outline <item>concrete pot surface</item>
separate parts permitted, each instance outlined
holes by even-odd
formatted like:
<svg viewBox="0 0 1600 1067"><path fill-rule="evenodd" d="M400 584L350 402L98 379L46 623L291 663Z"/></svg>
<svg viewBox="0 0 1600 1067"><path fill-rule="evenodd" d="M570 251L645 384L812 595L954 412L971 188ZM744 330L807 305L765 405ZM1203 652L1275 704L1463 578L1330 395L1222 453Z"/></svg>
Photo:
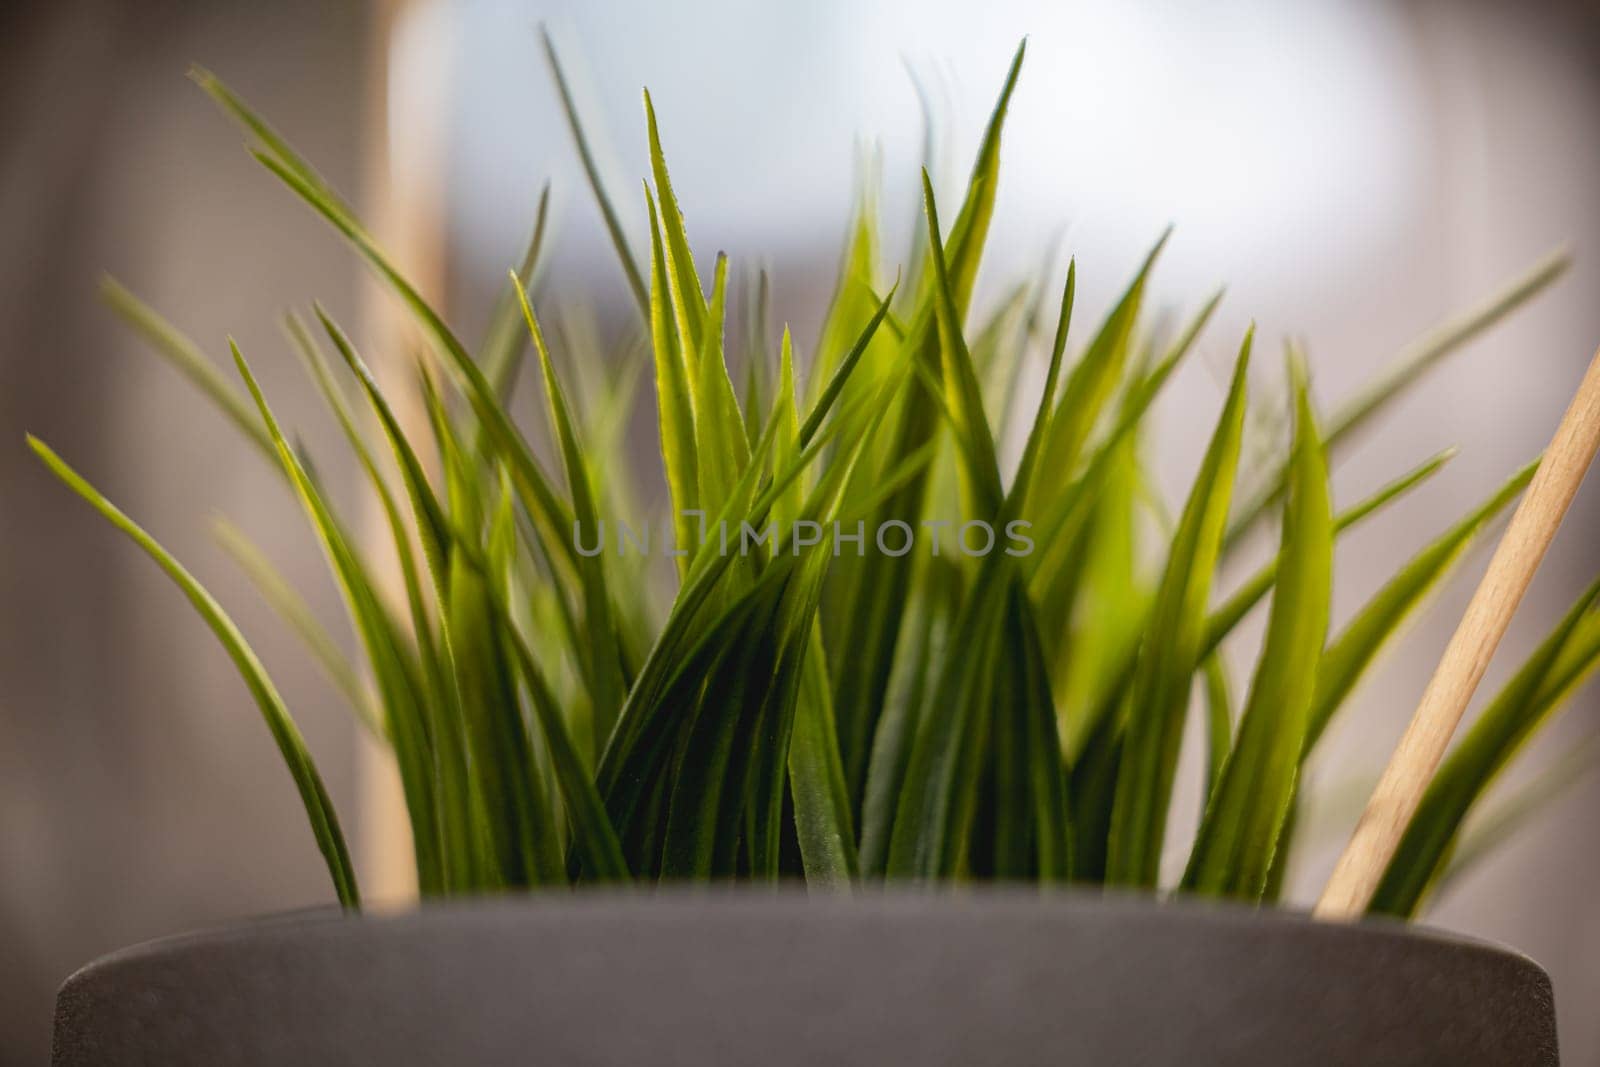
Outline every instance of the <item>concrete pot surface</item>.
<svg viewBox="0 0 1600 1067"><path fill-rule="evenodd" d="M1447 1064L1457 1067L1557 1064L1556 1032L1550 979L1533 960L1498 947L1399 924L1328 925L1293 914L1084 894L1000 890L809 897L800 890L550 894L441 904L383 917L301 913L136 946L98 960L68 979L58 997L53 1063L60 1067L137 1064L308 1067L325 1064L422 1065L847 1065L1130 1064L1144 1065Z"/></svg>

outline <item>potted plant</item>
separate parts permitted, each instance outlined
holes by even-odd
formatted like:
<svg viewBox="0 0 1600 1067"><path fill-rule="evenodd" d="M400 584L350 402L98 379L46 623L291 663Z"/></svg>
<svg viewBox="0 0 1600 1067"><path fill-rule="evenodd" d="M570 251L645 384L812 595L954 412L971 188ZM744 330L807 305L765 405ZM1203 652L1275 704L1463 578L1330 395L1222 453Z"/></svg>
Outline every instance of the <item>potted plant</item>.
<svg viewBox="0 0 1600 1067"><path fill-rule="evenodd" d="M862 199L808 374L786 329L773 350L759 301L738 387L730 365L728 261L719 255L708 287L694 264L648 93L649 253L638 257L599 178L588 170L648 342L624 362L549 342L527 288L542 248L544 212L481 345L470 349L391 265L334 188L213 75L194 78L244 130L262 164L330 224L407 306L431 345L417 373L428 425L408 429L333 316L287 316L286 329L365 473L391 538L404 602L386 600L384 577L233 345L242 390L132 293L109 284L107 298L260 447L317 533L360 643L364 674L304 612L285 613L339 682L364 726L393 747L405 793L423 908L366 918L341 826L289 711L239 629L193 576L41 441L29 443L55 473L154 558L202 614L239 669L296 783L341 908L141 946L94 963L67 981L58 1000L56 1063L547 1062L1346 1062L1555 1063L1550 983L1536 964L1511 952L1405 926L1457 853L1464 817L1510 758L1600 661L1599 585L1587 589L1459 741L1429 787L1360 924L1323 924L1274 908L1295 841L1301 768L1388 640L1531 481L1536 460L1435 536L1337 632L1328 631L1333 542L1439 472L1451 453L1435 455L1354 503L1332 505L1327 468L1356 432L1450 353L1552 282L1566 260L1548 259L1482 307L1431 334L1369 390L1319 419L1301 359L1288 359L1289 441L1261 471L1241 472L1253 338L1244 336L1226 396L1182 509L1168 518L1144 490L1140 446L1152 403L1195 343L1219 297L1174 333L1150 326L1142 304L1164 235L1100 326L1077 338L1074 280L1029 279L989 318L973 323L969 306L998 182L1002 126L1024 55L1018 48L959 204L938 203L924 174L925 228L893 281L879 262L870 197ZM1181 740L1196 680L1204 691L1207 803L1176 885L1159 880ZM653 371L667 514L650 517L636 502L617 422L644 365ZM1226 596L1212 596L1216 570L1270 514L1283 515L1276 555ZM1242 707L1218 650L1243 618L1269 600L1268 622ZM513 417L510 398L530 349L545 407L540 446ZM1026 411L1015 375L1038 331L1051 338L1043 392ZM294 603L269 565L233 532L228 543L278 604ZM663 568L677 579L669 610L655 613L645 591ZM1152 562L1132 548L1154 513L1164 536ZM585 136L551 51L558 88L584 158ZM1001 458L1010 428L1026 430L1018 459Z"/></svg>

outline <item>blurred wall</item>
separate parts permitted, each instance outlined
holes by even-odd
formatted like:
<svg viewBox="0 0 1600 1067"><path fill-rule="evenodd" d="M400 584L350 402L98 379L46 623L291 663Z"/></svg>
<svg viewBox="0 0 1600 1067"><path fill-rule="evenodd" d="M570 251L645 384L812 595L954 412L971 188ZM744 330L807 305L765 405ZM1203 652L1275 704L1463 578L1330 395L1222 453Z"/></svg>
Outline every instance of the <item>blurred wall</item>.
<svg viewBox="0 0 1600 1067"><path fill-rule="evenodd" d="M1203 16L1178 5L992 3L976 28L970 6L818 3L776 13L726 0L688 5L720 28L678 51L658 48L667 9L620 0L461 0L412 47L455 51L450 216L461 319L475 324L523 236L539 181L555 178L561 237L545 279L552 302L580 295L619 320L630 312L554 106L532 27L548 18L567 47L620 196L645 172L637 84L654 87L680 195L703 256L721 248L774 266L779 313L800 325L816 321L850 203L854 138L884 133L886 211L901 235L912 217L916 106L898 63L903 53L954 102L946 172L957 181L1011 46L1024 31L1034 34L1008 144L988 293L1069 222L1086 312L1102 308L1164 221L1179 223L1154 290L1162 303L1190 308L1217 282L1231 288L1203 349L1166 398L1155 460L1166 489L1180 493L1221 392L1218 379L1245 324L1308 340L1323 404L1334 404L1426 326L1480 298L1556 243L1571 242L1578 263L1559 287L1437 374L1338 471L1337 496L1346 501L1446 443L1466 446L1445 476L1340 547L1336 615L1345 617L1401 559L1543 445L1600 332L1600 34L1589 7L1548 4L1229 4ZM238 148L238 137L181 75L190 59L214 68L263 110L345 191L360 188L366 29L357 3L12 3L0 23L0 591L0 1001L0 1063L42 1062L54 985L89 957L143 937L329 899L325 876L278 758L224 655L156 568L39 470L19 442L24 428L45 438L195 568L240 620L294 707L342 812L355 806L353 731L339 705L208 537L214 513L239 519L333 623L340 610L291 503L251 450L95 302L96 277L109 269L222 359L230 330L311 444L332 439L276 333L276 312L316 296L349 321L359 309L355 263ZM1513 943L1545 963L1556 979L1567 1063L1600 1063L1600 904L1600 776L1591 776L1440 905L1432 921ZM1314 774L1324 795L1358 797L1399 731L1469 590L1457 585L1372 676ZM1486 684L1494 685L1595 570L1600 491L1588 488ZM1323 804L1295 894L1310 900L1355 817L1353 802ZM1600 726L1591 694L1522 763L1532 767ZM1277 384L1266 358L1258 391Z"/></svg>
<svg viewBox="0 0 1600 1067"><path fill-rule="evenodd" d="M95 288L107 270L168 315L219 361L230 331L267 380L270 392L313 441L334 441L316 410L275 324L279 310L320 297L344 317L356 313L356 267L311 217L249 158L229 125L184 75L190 61L204 61L283 125L335 183L351 189L358 180L365 13L354 4L67 1L3 5L0 21L0 632L0 1064L45 1063L54 988L78 964L125 943L244 915L328 901L327 879L271 740L225 656L179 593L147 559L47 475L22 444L24 430L40 435L174 550L238 615L298 716L341 811L351 809L352 734L344 712L210 537L213 516L233 516L335 622L340 611L292 502L260 458L98 302Z"/></svg>

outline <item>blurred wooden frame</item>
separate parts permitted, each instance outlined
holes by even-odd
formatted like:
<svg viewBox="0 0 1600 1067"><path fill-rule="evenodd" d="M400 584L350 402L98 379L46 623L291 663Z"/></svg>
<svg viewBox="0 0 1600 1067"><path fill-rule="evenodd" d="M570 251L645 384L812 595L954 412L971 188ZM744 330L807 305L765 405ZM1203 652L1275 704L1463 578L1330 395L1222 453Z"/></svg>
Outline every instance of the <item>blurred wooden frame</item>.
<svg viewBox="0 0 1600 1067"><path fill-rule="evenodd" d="M363 137L365 158L361 208L377 240L425 298L442 311L446 279L444 159L449 46L438 32L440 19L449 14L438 0L370 0L370 38ZM358 804L356 858L364 898L377 903L407 903L418 895L409 821L393 752L365 732L360 732L357 757ZM408 435L427 436L427 420L414 373L417 358L432 366L434 354L405 308L377 278L370 278L363 292L362 334L367 356ZM379 571L380 592L402 606L403 588L388 531L375 499L362 519L361 536L372 558L387 561Z"/></svg>

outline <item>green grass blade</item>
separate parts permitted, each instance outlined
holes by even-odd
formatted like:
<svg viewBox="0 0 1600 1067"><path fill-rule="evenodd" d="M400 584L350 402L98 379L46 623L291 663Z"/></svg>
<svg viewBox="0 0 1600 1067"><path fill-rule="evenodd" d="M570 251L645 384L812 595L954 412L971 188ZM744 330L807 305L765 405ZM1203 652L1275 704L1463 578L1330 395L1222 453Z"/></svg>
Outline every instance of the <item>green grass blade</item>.
<svg viewBox="0 0 1600 1067"><path fill-rule="evenodd" d="M835 288L817 340L817 357L808 383L810 395L814 395L836 370L839 358L872 315L878 302L876 291L879 251L876 198L873 193L872 183L869 179L862 182L836 277ZM891 344L880 345L884 360L892 356Z"/></svg>
<svg viewBox="0 0 1600 1067"><path fill-rule="evenodd" d="M1430 783L1368 907L1371 913L1408 917L1414 913L1445 864L1463 822L1475 802L1527 740L1600 660L1600 618L1594 614L1600 582L1589 587L1450 751Z"/></svg>
<svg viewBox="0 0 1600 1067"><path fill-rule="evenodd" d="M696 426L692 380L684 343L672 310L672 294L655 200L645 188L651 227L651 327L655 366L660 442L673 517L676 546L680 552L692 548L696 531L689 513L699 509L698 481L699 461L696 446ZM679 557L679 577L683 578L689 563L687 555Z"/></svg>
<svg viewBox="0 0 1600 1067"><path fill-rule="evenodd" d="M698 491L700 506L708 512L719 511L729 500L750 460L749 445L737 399L725 360L723 335L724 331L728 262L725 256L719 255L716 264L710 314L702 323L702 344L697 362L698 376L694 381L694 398Z"/></svg>
<svg viewBox="0 0 1600 1067"><path fill-rule="evenodd" d="M1277 579L1279 560L1275 557L1239 586L1208 618L1206 636L1202 644L1203 653L1208 653L1216 649L1219 645L1272 588ZM1334 520L1334 532L1336 537L1353 528L1428 480L1456 455L1457 449L1451 448L1436 454L1409 472L1382 486L1370 495L1338 514Z"/></svg>
<svg viewBox="0 0 1600 1067"><path fill-rule="evenodd" d="M270 153L291 167L300 180L330 206L347 215L353 214L349 205L321 175L289 145L287 141L215 75L199 65L190 65L189 78L213 99L229 117L241 126Z"/></svg>
<svg viewBox="0 0 1600 1067"><path fill-rule="evenodd" d="M972 600L956 624L951 646L962 650L954 665L941 671L933 699L927 707L906 773L887 861L886 876L927 881L976 876L1012 881L1062 882L1070 873L1069 835L1066 814L1066 785L1054 710L1032 612L1011 562L1002 556L979 571Z"/></svg>
<svg viewBox="0 0 1600 1067"><path fill-rule="evenodd" d="M727 877L739 872L742 856L752 878L765 879L777 876L777 826L795 702L823 556L810 556L803 562L787 556L775 561L749 590L738 595L728 616L739 621L712 646L712 662L703 673L687 666L679 673L698 693L686 703L667 692L656 718L669 733L645 756L670 778L666 821L662 840L661 875L665 878Z"/></svg>
<svg viewBox="0 0 1600 1067"><path fill-rule="evenodd" d="M291 774L302 801L315 838L326 863L340 904L352 910L360 907L359 891L348 851L335 811L314 762L290 713L259 660L235 624L210 593L150 535L87 482L44 443L30 436L27 443L53 474L144 550L183 592L223 646L252 694Z"/></svg>
<svg viewBox="0 0 1600 1067"><path fill-rule="evenodd" d="M1099 478L1081 530L1075 532L1058 573L1045 585L1034 584L1030 590L1043 618L1041 632L1055 636L1051 660L1057 682L1065 754L1075 758L1108 704L1113 689L1131 675L1131 668L1148 615L1152 593L1141 565L1140 483L1143 477L1136 438L1126 438L1117 446L1118 457Z"/></svg>
<svg viewBox="0 0 1600 1067"><path fill-rule="evenodd" d="M497 630L506 643L530 699L534 719L547 750L568 818L572 821L574 848L585 877L598 882L627 881L630 875L617 838L591 774L578 751L547 677L515 622L506 598L506 589L492 581L485 581L483 587ZM458 557L475 569L482 567L485 561L468 550L457 534Z"/></svg>
<svg viewBox="0 0 1600 1067"><path fill-rule="evenodd" d="M606 745L596 773L597 783L607 800L608 811L618 812L612 800L624 767L647 736L657 729L656 719L668 685L689 653L707 632L701 615L718 583L735 558L732 554L704 553L686 575L675 602L629 693L615 730ZM846 428L857 428L848 408L797 455L789 467L773 478L743 517L732 512L733 499L717 521L746 522L759 529L776 500L834 438ZM743 478L752 485L764 466L779 419L768 419L767 429ZM858 452L871 440L876 423L860 431L853 448ZM885 405L869 398L860 407L880 415ZM727 608L727 612L752 603L746 595ZM746 489L742 485L734 498L742 498ZM699 666L706 670L709 660Z"/></svg>
<svg viewBox="0 0 1600 1067"><path fill-rule="evenodd" d="M1073 530L1087 519L1085 505L1093 502L1110 467L1117 462L1125 443L1134 438L1151 406L1190 350L1223 296L1220 290L1208 301L1158 363L1126 395L1112 429L1094 451L1082 473L1052 499L1040 498L1036 526L1041 530L1040 549L1028 560L1033 572L1030 580L1036 603L1047 604L1061 600L1060 577L1061 553L1074 545Z"/></svg>
<svg viewBox="0 0 1600 1067"><path fill-rule="evenodd" d="M1207 802L1215 792L1233 742L1233 722L1232 701L1226 668L1220 656L1214 653L1205 658L1201 669L1203 681L1206 713L1206 737L1207 745L1206 780L1203 799Z"/></svg>
<svg viewBox="0 0 1600 1067"><path fill-rule="evenodd" d="M1066 882L1072 874L1071 833L1068 805L1068 789L1056 709L1034 612L1019 571L1011 574L1011 600L1005 644L1009 654L1001 669L1009 667L1019 698L1013 706L1012 745L1020 750L1013 759L1022 766L1025 786L1021 800L1008 792L1009 801L1022 809L1009 815L1005 806L997 805L997 822L1012 828L1018 840L1015 858L1007 860L1009 850L997 848L996 877L1036 879L1043 883Z"/></svg>
<svg viewBox="0 0 1600 1067"><path fill-rule="evenodd" d="M959 567L944 558L929 556L922 561L918 579L913 585L915 599L907 608L916 628L907 634L908 648L899 665L900 677L878 722L866 778L862 811L860 846L862 870L868 877L883 875L893 823L912 748L929 692L933 689L949 631L958 612L963 578Z"/></svg>
<svg viewBox="0 0 1600 1067"><path fill-rule="evenodd" d="M1073 877L1080 884L1101 885L1107 881L1110 836L1114 816L1117 784L1124 765L1125 731L1121 727L1122 716L1115 708L1096 718L1076 758L1069 766Z"/></svg>
<svg viewBox="0 0 1600 1067"><path fill-rule="evenodd" d="M464 552L451 552L446 607L446 626L470 764L470 781L480 809L493 863L493 881L488 884L514 887L564 883L566 878L558 831L539 775L517 697L516 677L501 640L504 635L491 608L487 580L466 561Z"/></svg>
<svg viewBox="0 0 1600 1067"><path fill-rule="evenodd" d="M547 28L540 26L541 40L561 102L562 108L589 185L601 214L609 237L614 248L631 292L643 316L649 317L649 294L642 274L634 257L614 206L605 188L552 39Z"/></svg>
<svg viewBox="0 0 1600 1067"><path fill-rule="evenodd" d="M1169 227L1147 255L1135 277L1068 378L1042 449L1042 462L1048 470L1066 472L1074 470L1083 449L1121 378L1127 364L1131 334L1139 314L1148 277L1171 232Z"/></svg>
<svg viewBox="0 0 1600 1067"><path fill-rule="evenodd" d="M1069 332L1076 291L1076 258L1070 260L1059 308L1058 318L1045 380L1039 402L1008 498L1007 513L1013 515L1025 515L1028 496L1038 455L1049 433L1052 408Z"/></svg>
<svg viewBox="0 0 1600 1067"><path fill-rule="evenodd" d="M807 447L828 414L832 410L845 386L851 379L886 317L899 286L898 277L849 350L841 359L808 413L797 434L797 440L801 448Z"/></svg>
<svg viewBox="0 0 1600 1067"><path fill-rule="evenodd" d="M1246 404L1246 380L1252 337L1248 333L1239 354L1228 396L1180 520L1137 663L1108 842L1106 877L1111 884L1149 887L1155 884L1192 677L1199 661L1207 598L1222 536L1240 448Z"/></svg>
<svg viewBox="0 0 1600 1067"><path fill-rule="evenodd" d="M1592 773L1600 762L1600 733L1591 732L1549 764L1543 767L1526 783L1491 809L1466 821L1459 836L1459 843L1451 847L1448 863L1430 888L1429 899L1436 900L1509 841L1514 840L1532 823Z"/></svg>
<svg viewBox="0 0 1600 1067"><path fill-rule="evenodd" d="M888 558L874 552L862 560L841 560L832 570L831 616L842 648L851 648L853 655L839 658L835 673L835 704L843 758L854 804L861 805L868 758L894 664L902 623L901 609L908 599L913 564L908 558ZM947 287L958 321L966 312L991 220L998 181L1001 133L1026 49L1019 46L988 124L968 184L966 196L944 249ZM940 327L929 280L919 293L914 318L900 347L905 374L913 383L893 415L894 430L873 460L891 468L920 451L939 436L940 400L933 391L916 387L921 376L941 377ZM919 475L885 503L874 519L921 519L929 478ZM863 495L873 482L870 465L862 468Z"/></svg>
<svg viewBox="0 0 1600 1067"><path fill-rule="evenodd" d="M951 229L945 254L948 265L949 287L958 310L963 316L970 300L982 250L993 214L996 190L998 185L1001 136L1026 53L1025 38L1015 52L1000 93L985 130L974 164L963 205Z"/></svg>
<svg viewBox="0 0 1600 1067"><path fill-rule="evenodd" d="M1385 643L1463 555L1468 547L1525 488L1538 466L1537 459L1521 469L1483 503L1411 559L1363 607L1330 644L1318 669L1317 688L1307 740L1308 753Z"/></svg>
<svg viewBox="0 0 1600 1067"><path fill-rule="evenodd" d="M356 423L355 416L322 351L298 316L290 313L286 319L286 330L319 391L332 411L378 499L387 523L399 565L415 636L424 653L424 661L431 660L432 637L428 625L428 613L412 545L412 537L390 488ZM348 340L340 333L340 339L348 347Z"/></svg>
<svg viewBox="0 0 1600 1067"><path fill-rule="evenodd" d="M297 153L215 78L202 72L195 80L235 119L261 143L251 154L338 232L398 296L440 350L463 383L473 410L493 441L507 457L523 502L552 556L570 564L576 554L565 534L571 521L529 448L510 420L487 378L443 319L392 264L348 208Z"/></svg>
<svg viewBox="0 0 1600 1067"><path fill-rule="evenodd" d="M230 342L235 362L275 446L280 463L302 505L343 592L350 615L366 645L386 710L387 729L394 743L409 812L421 889L426 893L442 890L449 884L449 871L465 869L469 843L449 832L449 819L454 813L447 787L435 779L435 736L430 736L427 707L419 703L419 678L397 627L378 597L365 570L322 493L282 433L241 351Z"/></svg>
<svg viewBox="0 0 1600 1067"><path fill-rule="evenodd" d="M743 417L743 429L747 448L753 448L759 439L762 431L761 421L762 413L768 406L766 398L770 392L766 382L767 372L764 365L765 354L752 346L746 350L743 396L740 406Z"/></svg>
<svg viewBox="0 0 1600 1067"><path fill-rule="evenodd" d="M534 711L543 737L552 754L552 761L568 814L574 825L574 840L583 871L589 879L601 882L621 882L629 880L630 874L614 829L606 815L605 806L572 740L557 703L524 640L509 621L504 621L505 631L510 634L525 680L529 683ZM503 603L496 606L504 613Z"/></svg>
<svg viewBox="0 0 1600 1067"><path fill-rule="evenodd" d="M808 659L827 558L814 554L802 562L780 616L778 664L759 719L753 724L750 766L746 772L750 781L743 838L748 856L746 863L753 878L770 881L781 876L786 801L793 797L788 771L800 699L805 683L805 663ZM843 845L848 824L840 824L835 830L840 836L844 873L848 873L854 861L849 848ZM836 779L830 766L829 777L842 788L842 766ZM792 813L788 831L797 834L799 828ZM833 493L828 507L836 506L838 493ZM848 796L831 790L836 801ZM833 807L835 814L849 809Z"/></svg>
<svg viewBox="0 0 1600 1067"><path fill-rule="evenodd" d="M625 696L618 631L614 617L602 554L582 557L578 564L584 599L585 653L589 668L589 685L597 738L608 736ZM555 427L573 507L575 538L582 527L604 540L602 526L590 485L587 462L574 425L572 413L557 376L540 325L525 291L518 285L518 299L540 363L551 424Z"/></svg>
<svg viewBox="0 0 1600 1067"><path fill-rule="evenodd" d="M679 837L669 859L664 853L671 813L667 798L674 786L673 768L682 763L682 750L689 742L711 678L720 678L719 691L740 674L724 662L739 651L740 636L750 634L760 609L770 606L769 585L759 585L734 598L717 616L699 628L692 625L699 605L670 618L640 675L595 776L610 821L617 829L628 865L640 877L656 879L669 864L676 871L713 869L717 831L709 827L703 839L692 836L700 824L679 815ZM701 813L717 810L726 776L706 775L706 790L717 789L716 797L682 788L680 806L693 803ZM704 772L713 754L722 766L728 752L701 746L701 762L690 770Z"/></svg>
<svg viewBox="0 0 1600 1067"><path fill-rule="evenodd" d="M530 289L539 264L548 225L550 186L547 181L540 192L533 231L522 259L515 272L515 284L502 292L496 302L477 359L493 392L505 404L509 404L514 385L528 345L520 315L516 289Z"/></svg>
<svg viewBox="0 0 1600 1067"><path fill-rule="evenodd" d="M1571 256L1563 250L1549 254L1483 304L1442 324L1415 342L1397 358L1383 375L1341 406L1329 420L1326 438L1329 445L1336 445L1353 435L1441 361L1467 343L1472 341L1557 280L1570 266Z"/></svg>
<svg viewBox="0 0 1600 1067"><path fill-rule="evenodd" d="M437 579L442 579L447 567L449 536L449 521L431 488L421 462L372 373L338 325L318 306L315 310L321 324L347 366L357 378L366 394L399 466L402 481L412 506L419 538L430 569Z"/></svg>
<svg viewBox="0 0 1600 1067"><path fill-rule="evenodd" d="M653 761L661 760L668 715L693 700L722 647L745 622L758 603L753 590L735 598L714 620L703 620L712 592L735 558L732 554L704 553L689 572L670 613L631 690L614 732L606 745L596 773L596 782L624 841L625 855L641 860L634 870L649 874L650 858L659 844L649 833L639 836L636 812L640 804L647 804L657 779L651 769ZM875 421L862 427L848 406L761 493L741 520L760 528L776 499L834 438L848 428L854 435L848 454L857 457L872 441L886 405L883 398L865 397L859 408ZM778 420L771 418L743 478L752 483L764 466ZM728 504L718 521L741 521ZM688 686L678 692L671 687L680 684ZM781 577L783 570L772 570L772 576ZM848 461L839 465L847 475ZM743 487L734 497L743 498Z"/></svg>
<svg viewBox="0 0 1600 1067"><path fill-rule="evenodd" d="M219 544L243 571L260 594L298 637L322 669L330 682L350 706L364 726L377 738L385 740L385 729L379 712L374 706L374 697L342 650L305 601L250 538L229 520L219 519L213 524L213 533Z"/></svg>
<svg viewBox="0 0 1600 1067"><path fill-rule="evenodd" d="M792 339L787 326L780 341L779 374L774 418L776 423L772 454L773 476L792 462L800 449L798 403ZM789 529L801 515L806 487L797 479L774 503L772 514L780 529ZM828 715L831 721L832 710L830 697ZM807 667L807 678L813 672Z"/></svg>
<svg viewBox="0 0 1600 1067"><path fill-rule="evenodd" d="M1003 497L994 443L985 414L976 372L962 332L959 314L956 310L931 181L925 170L922 175L924 203L934 270L934 298L942 358L944 394L951 408L957 440L966 458L964 468L975 514L993 516L998 514Z"/></svg>
<svg viewBox="0 0 1600 1067"><path fill-rule="evenodd" d="M952 876L963 860L978 799L978 778L987 732L982 709L995 688L998 656L994 654L1007 604L1007 587L996 577L996 557L990 556L976 581L976 592L963 608L950 643L963 653L945 660L926 718L921 724L910 755L894 821L885 868L887 878L926 881Z"/></svg>
<svg viewBox="0 0 1600 1067"><path fill-rule="evenodd" d="M565 535L571 520L523 438L511 422L486 377L442 319L390 263L352 217L340 214L300 177L290 165L257 150L256 157L350 241L375 272L385 279L427 330L462 379L474 411L492 439L507 458L526 507L553 556L570 561L576 551Z"/></svg>
<svg viewBox="0 0 1600 1067"><path fill-rule="evenodd" d="M476 892L564 882L562 826L518 705L517 683L505 642L488 607L491 586L510 565L516 542L513 494L503 466L491 466L488 479L480 480L474 461L457 433L429 369L419 361L414 371L444 477L443 569L434 571L442 665L448 677L431 698L440 732L459 746L464 772L466 832L473 846L470 885ZM414 498L432 498L431 486L408 479L408 491ZM468 558L486 555L476 539L487 532L489 568Z"/></svg>
<svg viewBox="0 0 1600 1067"><path fill-rule="evenodd" d="M337 536L326 542L347 593L347 603L364 637L389 708L389 718L403 723L395 744L412 776L428 775L437 799L440 820L439 839L447 872L437 874L448 887L467 888L476 885L483 868L474 846L473 805L467 780L467 758L461 733L459 700L443 627L436 638L409 527L355 420L355 416L320 347L296 314L286 318L286 331L315 383L335 416L378 499L391 538L410 616L410 634L401 635L381 618L375 580L367 574L357 554ZM421 686L402 667L407 636L415 646ZM436 605L443 605L442 574L429 570L430 588ZM422 757L418 738L424 733L432 750L425 767L415 765ZM436 878L431 872L422 879L425 891ZM348 348L348 339L339 333L335 342Z"/></svg>
<svg viewBox="0 0 1600 1067"><path fill-rule="evenodd" d="M254 409L193 342L113 278L105 277L101 284L101 297L117 315L130 325L170 364L214 404L255 447L277 468L277 455L271 440Z"/></svg>
<svg viewBox="0 0 1600 1067"><path fill-rule="evenodd" d="M652 172L660 205L660 224L665 237L665 264L671 287L673 306L692 381L697 379L696 359L702 348L707 308L705 296L695 269L682 213L675 195L662 150L656 116L650 93L645 89L643 99L646 113Z"/></svg>
<svg viewBox="0 0 1600 1067"><path fill-rule="evenodd" d="M834 889L845 888L859 877L860 865L851 818L851 806L838 746L822 629L813 622L788 757L789 774L796 828L807 882L807 886Z"/></svg>
<svg viewBox="0 0 1600 1067"><path fill-rule="evenodd" d="M762 417L771 407L768 395L777 387L770 381L773 365L781 360L781 351L774 356L770 342L772 334L770 276L767 268L763 267L756 271L755 293L747 299L748 309L746 362L749 372L748 398L745 405L747 437L752 449L764 431ZM789 332L785 322L784 333Z"/></svg>
<svg viewBox="0 0 1600 1067"><path fill-rule="evenodd" d="M1443 323L1404 349L1384 372L1344 404L1326 422L1325 444L1335 455L1344 444L1414 386L1433 367L1483 333L1558 279L1570 265L1571 258L1564 250L1551 253L1480 306ZM1239 507L1224 544L1231 550L1271 507L1283 490L1287 468L1280 468L1257 492Z"/></svg>
<svg viewBox="0 0 1600 1067"><path fill-rule="evenodd" d="M1282 566L1262 651L1235 741L1204 815L1183 881L1184 888L1204 894L1230 896L1249 901L1261 900L1297 787L1300 759L1311 712L1317 666L1327 632L1331 596L1333 529L1325 455L1312 412L1303 366L1297 360L1290 363L1294 382L1295 434L1280 556Z"/></svg>

